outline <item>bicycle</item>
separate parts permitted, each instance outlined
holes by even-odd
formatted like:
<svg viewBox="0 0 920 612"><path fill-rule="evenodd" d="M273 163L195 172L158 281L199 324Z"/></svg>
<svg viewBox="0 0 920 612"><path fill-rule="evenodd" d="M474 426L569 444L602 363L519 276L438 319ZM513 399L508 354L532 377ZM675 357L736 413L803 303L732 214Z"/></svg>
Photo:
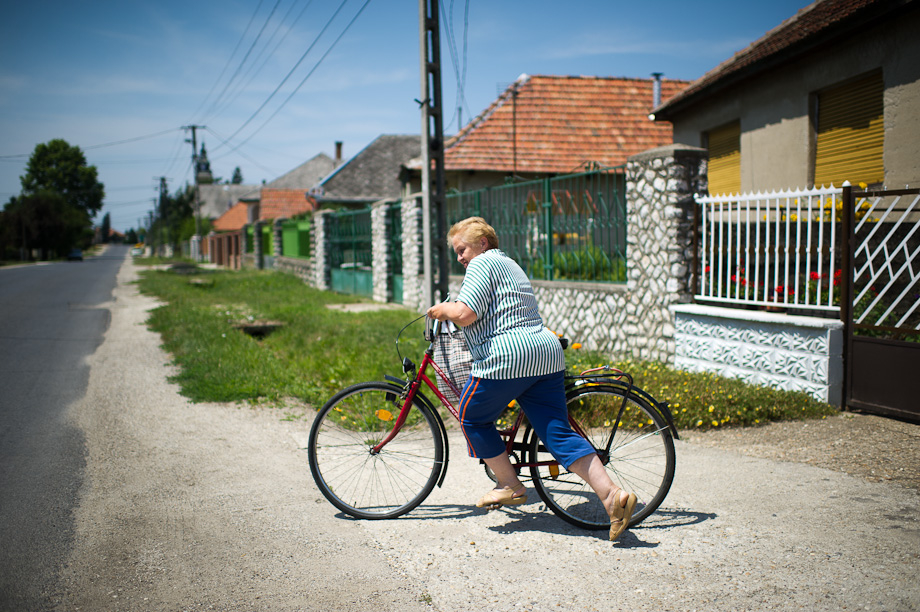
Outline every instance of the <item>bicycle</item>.
<svg viewBox="0 0 920 612"><path fill-rule="evenodd" d="M311 473L320 491L336 508L353 517L364 519L393 519L414 510L445 478L449 458L448 431L434 403L420 391L424 384L459 422L459 412L428 375L429 368L459 396L460 392L434 359L434 342L440 323L427 320L425 338L431 342L418 368L407 356L401 361L406 380L386 375L386 381L366 382L350 386L333 396L317 413L309 434L308 451ZM652 396L635 386L629 374L606 365L565 377L570 425L593 445L615 484L635 493L639 500L629 526L637 525L653 513L666 497L673 479L676 459L673 440L679 437L666 401L658 403ZM581 528L596 530L609 529L609 518L600 500L586 483L556 462L527 423L523 410L518 410L510 426L499 431L520 477L527 469L534 488L547 507L562 519ZM516 437L523 426L521 441Z"/></svg>

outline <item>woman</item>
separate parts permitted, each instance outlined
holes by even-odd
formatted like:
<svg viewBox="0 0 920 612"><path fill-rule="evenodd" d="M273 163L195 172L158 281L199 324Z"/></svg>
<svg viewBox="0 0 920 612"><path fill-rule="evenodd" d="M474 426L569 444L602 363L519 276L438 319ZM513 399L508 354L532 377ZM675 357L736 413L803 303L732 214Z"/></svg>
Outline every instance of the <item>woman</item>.
<svg viewBox="0 0 920 612"><path fill-rule="evenodd" d="M442 321L451 321L462 328L473 357L472 373L463 390L460 401L461 424L470 455L483 460L496 476L497 486L478 501L476 506L493 508L526 503L526 488L519 479L493 423L512 400L518 401L544 445L565 468L583 478L598 495L611 519L610 540L615 540L627 527L636 503L636 496L621 489L612 482L592 445L569 428L564 387L564 357L557 336L543 326L529 279L519 265L498 249L498 239L494 229L481 218L472 216L453 225L448 234L448 241L467 273L456 301L437 304L426 311L429 317Z"/></svg>

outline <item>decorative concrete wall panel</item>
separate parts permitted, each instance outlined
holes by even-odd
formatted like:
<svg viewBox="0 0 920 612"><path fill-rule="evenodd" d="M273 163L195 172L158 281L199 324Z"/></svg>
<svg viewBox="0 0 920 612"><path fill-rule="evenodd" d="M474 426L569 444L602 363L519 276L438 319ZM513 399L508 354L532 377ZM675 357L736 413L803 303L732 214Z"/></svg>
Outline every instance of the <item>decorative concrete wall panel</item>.
<svg viewBox="0 0 920 612"><path fill-rule="evenodd" d="M689 370L713 371L782 389L805 391L821 401L839 405L842 395L842 342L843 324L836 320L694 305L673 306L676 332L675 366Z"/></svg>

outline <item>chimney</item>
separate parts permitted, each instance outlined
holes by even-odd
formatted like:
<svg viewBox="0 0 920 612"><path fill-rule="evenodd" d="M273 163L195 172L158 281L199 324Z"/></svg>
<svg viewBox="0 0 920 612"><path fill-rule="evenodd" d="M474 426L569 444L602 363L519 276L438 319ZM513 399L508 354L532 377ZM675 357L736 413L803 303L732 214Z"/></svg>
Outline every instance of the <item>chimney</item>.
<svg viewBox="0 0 920 612"><path fill-rule="evenodd" d="M653 98L652 109L657 108L661 103L661 78L664 73L656 72L651 74L653 81Z"/></svg>
<svg viewBox="0 0 920 612"><path fill-rule="evenodd" d="M335 141L335 155L334 162L338 165L342 160L342 151L343 141Z"/></svg>

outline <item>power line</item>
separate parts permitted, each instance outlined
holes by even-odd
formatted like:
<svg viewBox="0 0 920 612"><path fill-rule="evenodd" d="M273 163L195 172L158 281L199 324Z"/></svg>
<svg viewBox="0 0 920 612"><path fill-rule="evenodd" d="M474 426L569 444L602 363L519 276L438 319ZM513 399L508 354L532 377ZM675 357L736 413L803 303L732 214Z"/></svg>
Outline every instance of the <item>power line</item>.
<svg viewBox="0 0 920 612"><path fill-rule="evenodd" d="M116 141L82 147L81 150L88 150L101 148L120 145L161 136L182 129L180 128L170 128L170 129L155 133ZM22 153L24 154L4 155L0 156L0 159L12 159L32 156L32 153Z"/></svg>
<svg viewBox="0 0 920 612"><path fill-rule="evenodd" d="M310 71L291 93L265 122L245 139L238 144L231 152L236 150L252 138L268 124L293 97L322 63L348 31L369 4L371 0L366 1L348 24ZM245 125L243 126L234 133L234 136L240 132ZM254 114L247 123L255 116Z"/></svg>
<svg viewBox="0 0 920 612"><path fill-rule="evenodd" d="M259 107L227 140L231 140L245 128L266 106L293 74L326 31L349 0L343 0L332 16L294 66L275 89Z"/></svg>
<svg viewBox="0 0 920 612"><path fill-rule="evenodd" d="M265 22L262 26L234 73L228 81L224 88L212 104L208 111L206 111L205 116L210 116L211 112L215 109L218 103L232 82L236 79L262 35L274 14L280 4L281 0L277 0Z"/></svg>
<svg viewBox="0 0 920 612"><path fill-rule="evenodd" d="M235 151L242 157L254 165L269 173L270 176L276 176L275 171L262 165L240 151L234 148L227 153L214 159L218 159L227 155ZM232 146L226 139L224 139L210 128L205 128L224 145L229 147Z"/></svg>
<svg viewBox="0 0 920 612"><path fill-rule="evenodd" d="M277 52L314 0L309 0L285 32L279 41L254 72L254 68L264 52L275 38L283 25L287 22L293 10L297 4L297 0L294 1L285 16L279 22L274 32L253 62L251 63L244 76L247 80L236 87L231 95L224 104L222 109L215 110L216 114L227 109L262 71L268 62Z"/></svg>
<svg viewBox="0 0 920 612"><path fill-rule="evenodd" d="M223 77L240 47L248 32L262 4L262 0L259 0L255 10L238 42L217 79L209 92L202 101L198 108L191 114L194 116L203 108Z"/></svg>

